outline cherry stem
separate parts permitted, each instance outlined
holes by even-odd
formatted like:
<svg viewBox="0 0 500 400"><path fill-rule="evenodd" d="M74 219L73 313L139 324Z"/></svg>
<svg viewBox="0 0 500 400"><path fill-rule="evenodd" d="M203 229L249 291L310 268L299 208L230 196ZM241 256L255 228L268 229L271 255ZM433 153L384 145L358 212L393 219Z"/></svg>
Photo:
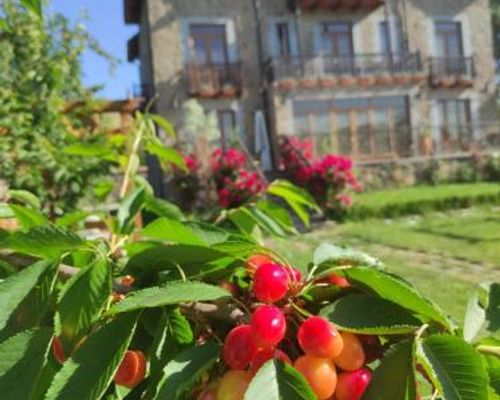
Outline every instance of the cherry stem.
<svg viewBox="0 0 500 400"><path fill-rule="evenodd" d="M291 306L303 316L307 317L308 318L313 316L314 315L306 310L305 310L294 303L292 303Z"/></svg>

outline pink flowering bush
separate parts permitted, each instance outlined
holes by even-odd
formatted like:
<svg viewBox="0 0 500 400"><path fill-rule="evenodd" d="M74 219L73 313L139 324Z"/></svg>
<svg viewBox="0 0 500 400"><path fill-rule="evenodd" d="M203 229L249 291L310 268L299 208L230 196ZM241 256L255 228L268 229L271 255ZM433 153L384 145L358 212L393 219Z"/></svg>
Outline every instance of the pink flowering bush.
<svg viewBox="0 0 500 400"><path fill-rule="evenodd" d="M362 187L354 175L352 169L352 160L345 156L329 154L317 160L313 159L312 143L306 139L302 140L294 136L281 138L279 149L282 163L281 167L287 172L294 183L308 190L322 208L331 216L335 218L342 217L352 204L352 199L350 195L351 191L361 191Z"/></svg>
<svg viewBox="0 0 500 400"><path fill-rule="evenodd" d="M231 148L224 151L219 148L213 152L211 160L211 167L213 178L215 182L220 207L226 208L232 208L240 206L251 201L265 190L266 186L264 181L257 172L250 171L247 166L248 162L247 158L244 153L236 149Z"/></svg>
<svg viewBox="0 0 500 400"><path fill-rule="evenodd" d="M182 154L187 171L174 166L173 169L174 173L173 184L176 189L179 199L178 203L181 204L181 208L185 210L191 210L197 195L199 188L199 176L198 178L199 163L195 155L191 154Z"/></svg>

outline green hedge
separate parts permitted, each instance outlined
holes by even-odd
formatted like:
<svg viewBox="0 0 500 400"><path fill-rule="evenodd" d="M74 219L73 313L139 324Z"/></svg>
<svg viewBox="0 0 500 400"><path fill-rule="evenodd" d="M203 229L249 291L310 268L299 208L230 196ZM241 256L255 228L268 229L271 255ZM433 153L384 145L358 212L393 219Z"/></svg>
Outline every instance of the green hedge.
<svg viewBox="0 0 500 400"><path fill-rule="evenodd" d="M356 197L354 206L348 213L347 218L357 220L369 218L393 218L406 215L421 214L432 211L443 211L464 208L484 204L500 204L500 185L493 183L475 183L473 184L456 184L433 186L418 186L410 188L386 190L363 193Z"/></svg>

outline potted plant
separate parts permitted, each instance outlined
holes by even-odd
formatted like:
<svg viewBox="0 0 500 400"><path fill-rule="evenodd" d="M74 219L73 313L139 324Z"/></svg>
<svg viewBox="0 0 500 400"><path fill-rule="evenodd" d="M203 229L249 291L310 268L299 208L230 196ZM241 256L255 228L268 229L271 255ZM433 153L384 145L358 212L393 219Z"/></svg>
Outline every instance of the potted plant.
<svg viewBox="0 0 500 400"><path fill-rule="evenodd" d="M226 97L234 97L237 93L237 89L235 85L231 83L225 83L222 87L222 95Z"/></svg>
<svg viewBox="0 0 500 400"><path fill-rule="evenodd" d="M393 77L389 74L381 74L383 75L378 75L376 78L376 83L381 86L385 86L392 85L394 82Z"/></svg>
<svg viewBox="0 0 500 400"><path fill-rule="evenodd" d="M430 156L433 154L434 150L434 140L432 136L432 132L430 127L425 128L420 135L420 151L421 155L426 156Z"/></svg>
<svg viewBox="0 0 500 400"><path fill-rule="evenodd" d="M375 77L371 76L361 76L363 77L359 77L357 82L360 86L367 87L375 85L376 81Z"/></svg>
<svg viewBox="0 0 500 400"><path fill-rule="evenodd" d="M406 74L398 74L393 77L393 79L394 83L398 85L405 85L409 83L410 81L410 77Z"/></svg>
<svg viewBox="0 0 500 400"><path fill-rule="evenodd" d="M315 79L306 77L306 78L301 79L299 84L302 89L312 89L316 87L317 87L318 81Z"/></svg>
<svg viewBox="0 0 500 400"><path fill-rule="evenodd" d="M356 79L354 76L348 75L343 75L345 76L340 77L338 81L339 86L345 87L349 87L355 85L356 83Z"/></svg>
<svg viewBox="0 0 500 400"><path fill-rule="evenodd" d="M416 74L418 75L414 75L411 77L412 83L417 84L417 85L425 83L426 79L427 81L427 76L422 74Z"/></svg>
<svg viewBox="0 0 500 400"><path fill-rule="evenodd" d="M332 77L325 76L320 78L319 83L320 87L326 89L333 88L337 86L337 81L336 79Z"/></svg>
<svg viewBox="0 0 500 400"><path fill-rule="evenodd" d="M211 84L203 84L202 86L201 84L199 91L199 95L204 98L210 98L215 97L216 93L215 87Z"/></svg>
<svg viewBox="0 0 500 400"><path fill-rule="evenodd" d="M286 79L281 79L278 84L279 88L286 91L290 91L296 88L296 81L292 78L284 78Z"/></svg>

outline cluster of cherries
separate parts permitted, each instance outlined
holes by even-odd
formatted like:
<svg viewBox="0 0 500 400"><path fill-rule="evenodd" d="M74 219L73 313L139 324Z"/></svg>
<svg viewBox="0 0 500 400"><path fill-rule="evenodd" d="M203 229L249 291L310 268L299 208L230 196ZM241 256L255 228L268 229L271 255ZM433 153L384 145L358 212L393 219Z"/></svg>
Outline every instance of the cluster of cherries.
<svg viewBox="0 0 500 400"><path fill-rule="evenodd" d="M252 289L253 295L258 303L252 314L248 324L235 326L226 336L223 349L223 358L229 369L216 386L209 387L199 396L197 400L242 400L252 378L268 360L277 359L294 366L304 377L319 400L360 400L371 379L371 371L365 365L377 357L373 349L380 349L380 340L374 336L359 336L346 332L339 332L331 322L319 316L310 316L298 324L298 330L287 329L287 316L293 308L289 307L290 302L304 284L301 273L296 269L279 265L265 255L254 255L247 261L247 269L253 278ZM284 350L292 342L297 343L301 354L293 362ZM350 286L346 279L337 275L331 275L327 280L332 284L342 287ZM283 305L278 308L277 303Z"/></svg>

